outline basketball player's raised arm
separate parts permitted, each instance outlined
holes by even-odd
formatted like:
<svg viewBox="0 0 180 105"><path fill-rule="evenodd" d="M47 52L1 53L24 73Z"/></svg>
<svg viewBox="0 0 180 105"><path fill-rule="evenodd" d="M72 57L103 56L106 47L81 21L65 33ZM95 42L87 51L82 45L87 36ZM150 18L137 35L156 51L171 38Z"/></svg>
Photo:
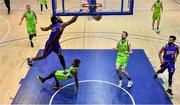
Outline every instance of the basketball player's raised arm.
<svg viewBox="0 0 180 105"><path fill-rule="evenodd" d="M25 17L25 13L24 13L19 24L20 25L21 25Z"/></svg>
<svg viewBox="0 0 180 105"><path fill-rule="evenodd" d="M165 46L163 46L159 52L158 57L159 55L160 62L162 65L163 61L162 54L164 52Z"/></svg>
<svg viewBox="0 0 180 105"><path fill-rule="evenodd" d="M77 20L78 16L74 16L71 20L68 21L63 23L61 27L65 27L64 28L69 25L73 23Z"/></svg>
<svg viewBox="0 0 180 105"><path fill-rule="evenodd" d="M177 51L175 57L175 63L179 54L179 46L177 46Z"/></svg>
<svg viewBox="0 0 180 105"><path fill-rule="evenodd" d="M47 27L41 27L41 30L44 31L50 31L48 30L52 29L52 24L51 24Z"/></svg>

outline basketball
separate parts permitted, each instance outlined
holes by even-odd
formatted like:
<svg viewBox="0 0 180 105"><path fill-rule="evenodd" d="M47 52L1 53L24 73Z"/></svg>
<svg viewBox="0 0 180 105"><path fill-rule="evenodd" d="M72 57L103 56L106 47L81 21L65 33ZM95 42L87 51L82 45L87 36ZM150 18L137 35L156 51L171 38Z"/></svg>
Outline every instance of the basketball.
<svg viewBox="0 0 180 105"><path fill-rule="evenodd" d="M97 16L93 16L93 20L94 19L97 21L101 20L102 16L98 15Z"/></svg>

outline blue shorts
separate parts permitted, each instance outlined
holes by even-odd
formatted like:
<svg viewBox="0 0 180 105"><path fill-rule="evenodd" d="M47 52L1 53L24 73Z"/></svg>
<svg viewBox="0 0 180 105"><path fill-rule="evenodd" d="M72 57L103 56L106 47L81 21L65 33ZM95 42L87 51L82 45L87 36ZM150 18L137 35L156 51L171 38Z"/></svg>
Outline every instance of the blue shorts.
<svg viewBox="0 0 180 105"><path fill-rule="evenodd" d="M175 62L165 62L160 66L161 68L161 70L165 70L168 69L168 71L172 73L175 72Z"/></svg>
<svg viewBox="0 0 180 105"><path fill-rule="evenodd" d="M44 53L42 54L47 55L49 55L52 51L56 53L61 52L62 52L62 50L59 42L56 43L50 46L48 41L47 41L45 46Z"/></svg>

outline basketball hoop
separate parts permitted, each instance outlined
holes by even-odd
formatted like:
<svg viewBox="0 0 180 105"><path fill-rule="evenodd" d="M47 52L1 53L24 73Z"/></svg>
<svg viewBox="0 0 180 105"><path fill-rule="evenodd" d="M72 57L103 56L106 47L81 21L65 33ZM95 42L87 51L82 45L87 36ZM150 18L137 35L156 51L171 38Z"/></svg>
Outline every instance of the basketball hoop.
<svg viewBox="0 0 180 105"><path fill-rule="evenodd" d="M82 3L82 8L86 9L88 12L90 7L95 7L96 9L96 11L101 11L103 6L102 3L98 3L94 4L93 5L88 3L89 2L84 2L86 3ZM89 21L93 20L93 19L97 21L98 21L103 17L101 16L87 16L88 20Z"/></svg>
<svg viewBox="0 0 180 105"><path fill-rule="evenodd" d="M88 7L89 8L91 6L95 7L94 6L97 8L102 7L102 4L100 3L96 3L96 5L89 5L88 3L84 3L83 2L82 7L87 8Z"/></svg>

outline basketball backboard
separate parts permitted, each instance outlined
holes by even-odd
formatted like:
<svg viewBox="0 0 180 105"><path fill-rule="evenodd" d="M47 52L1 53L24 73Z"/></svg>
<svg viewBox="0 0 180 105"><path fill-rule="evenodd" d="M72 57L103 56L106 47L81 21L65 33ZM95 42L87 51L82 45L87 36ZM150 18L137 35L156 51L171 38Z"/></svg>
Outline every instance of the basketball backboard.
<svg viewBox="0 0 180 105"><path fill-rule="evenodd" d="M97 15L132 15L133 13L134 0L52 0L52 4L53 16L80 16ZM81 12L79 11L82 10Z"/></svg>

